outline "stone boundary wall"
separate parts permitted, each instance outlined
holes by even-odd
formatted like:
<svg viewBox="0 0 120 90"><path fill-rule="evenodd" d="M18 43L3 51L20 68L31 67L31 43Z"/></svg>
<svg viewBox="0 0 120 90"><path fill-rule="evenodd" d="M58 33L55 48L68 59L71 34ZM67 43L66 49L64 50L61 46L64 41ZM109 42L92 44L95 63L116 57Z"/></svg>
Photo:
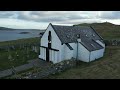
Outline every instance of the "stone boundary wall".
<svg viewBox="0 0 120 90"><path fill-rule="evenodd" d="M106 46L120 46L120 40L104 40Z"/></svg>
<svg viewBox="0 0 120 90"><path fill-rule="evenodd" d="M35 73L31 75L24 77L22 78L25 79L41 79L53 74L59 73L65 70L72 68L76 66L76 60L72 59L70 60L66 60L56 64L52 64L52 65L45 69L40 72Z"/></svg>

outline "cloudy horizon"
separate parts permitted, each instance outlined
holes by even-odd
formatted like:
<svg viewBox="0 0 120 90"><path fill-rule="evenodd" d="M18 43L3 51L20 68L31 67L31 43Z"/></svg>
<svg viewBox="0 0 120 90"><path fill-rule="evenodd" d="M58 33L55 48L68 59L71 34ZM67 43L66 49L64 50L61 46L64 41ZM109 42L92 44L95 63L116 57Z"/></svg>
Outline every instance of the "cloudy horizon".
<svg viewBox="0 0 120 90"><path fill-rule="evenodd" d="M105 22L107 22L105 21L110 22L114 24L120 25L120 11L0 11L0 26L3 26L12 28L29 29L46 29L46 27L47 27L49 23L55 24L66 25L71 25L83 23L94 23L99 22L97 23Z"/></svg>

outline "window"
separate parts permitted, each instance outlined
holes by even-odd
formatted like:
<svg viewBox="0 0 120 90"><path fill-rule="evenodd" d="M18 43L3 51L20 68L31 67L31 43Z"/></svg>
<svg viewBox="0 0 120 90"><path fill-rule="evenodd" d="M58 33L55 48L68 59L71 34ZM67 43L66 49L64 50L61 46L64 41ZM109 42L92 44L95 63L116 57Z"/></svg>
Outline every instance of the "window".
<svg viewBox="0 0 120 90"><path fill-rule="evenodd" d="M51 31L49 31L49 35L51 35Z"/></svg>
<svg viewBox="0 0 120 90"><path fill-rule="evenodd" d="M51 31L49 31L48 36L48 48L51 48Z"/></svg>
<svg viewBox="0 0 120 90"><path fill-rule="evenodd" d="M49 31L48 38L49 43L51 40L51 31Z"/></svg>

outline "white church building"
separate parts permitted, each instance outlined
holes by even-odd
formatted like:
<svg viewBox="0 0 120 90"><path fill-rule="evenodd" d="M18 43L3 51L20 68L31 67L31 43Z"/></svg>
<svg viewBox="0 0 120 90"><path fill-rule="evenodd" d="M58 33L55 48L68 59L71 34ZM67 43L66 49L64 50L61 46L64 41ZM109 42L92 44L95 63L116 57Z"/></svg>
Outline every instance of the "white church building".
<svg viewBox="0 0 120 90"><path fill-rule="evenodd" d="M53 25L50 23L47 28L41 39L40 44L40 53L39 58L41 59L49 62L50 61L54 63L56 63L60 62L64 60L68 60L74 58L75 60L79 60L85 62L90 62L102 57L103 57L105 49L105 45L103 41L103 38L90 26L69 26Z"/></svg>

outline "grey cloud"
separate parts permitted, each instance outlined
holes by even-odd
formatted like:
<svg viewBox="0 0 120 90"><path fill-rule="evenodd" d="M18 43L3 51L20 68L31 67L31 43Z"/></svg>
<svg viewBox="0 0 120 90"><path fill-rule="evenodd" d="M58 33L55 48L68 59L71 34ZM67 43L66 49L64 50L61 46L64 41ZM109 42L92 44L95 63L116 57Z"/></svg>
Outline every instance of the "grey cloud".
<svg viewBox="0 0 120 90"><path fill-rule="evenodd" d="M42 20L42 18L39 20L37 21L48 22L56 22L63 21L67 20L67 18L59 17L46 17L48 18L43 18Z"/></svg>
<svg viewBox="0 0 120 90"><path fill-rule="evenodd" d="M35 15L42 16L49 15L51 14L47 11L31 11L30 15L31 13L31 15Z"/></svg>
<svg viewBox="0 0 120 90"><path fill-rule="evenodd" d="M103 22L105 20L109 20L107 21L112 20L110 21L116 20L120 20L120 11L0 11L0 19L3 20L1 23L7 24L11 25L9 24L12 23L15 27L16 25L20 26L20 24L22 24L21 26L23 25L24 26L25 24L27 29L29 25L36 28L36 26L33 26L37 24L39 28L39 25L44 26L45 24L46 22L46 24L50 23L57 24L73 24L86 23ZM9 23L4 22L4 20L5 18L7 21L8 22L10 22L10 23ZM12 19L9 21L8 21L8 19ZM119 22L117 21L116 21L117 23ZM29 24L26 23L28 22ZM19 23L20 21L21 23Z"/></svg>
<svg viewBox="0 0 120 90"><path fill-rule="evenodd" d="M0 18L8 18L15 15L16 13L16 11L0 11Z"/></svg>
<svg viewBox="0 0 120 90"><path fill-rule="evenodd" d="M85 19L87 19L91 20L98 19L120 19L120 11L108 11L110 12L105 11L101 12L103 11L99 11L102 13L99 15L97 15L98 11L94 12L96 11L80 11L82 12L78 11L0 11L0 18L15 18L21 20L31 21L38 22L49 22L64 23L74 23L78 22L78 23L85 20L85 21L89 21Z"/></svg>
<svg viewBox="0 0 120 90"><path fill-rule="evenodd" d="M30 12L26 11L28 12L24 11L20 11L19 13L18 11L18 17L16 18L20 19L27 20L33 19L32 18L30 14Z"/></svg>
<svg viewBox="0 0 120 90"><path fill-rule="evenodd" d="M42 11L37 12L33 11L30 12L20 12L18 18L18 19L22 19L27 20L39 22L44 22L57 21L61 21L67 19L63 17L58 15L53 14L48 12Z"/></svg>
<svg viewBox="0 0 120 90"><path fill-rule="evenodd" d="M75 12L71 12L67 11L69 12L65 11L64 12L58 11L60 12L56 11L32 11L28 12L21 12L18 17L20 19L29 20L44 22L56 21L57 22L66 20L79 19L84 19L89 18L85 16L81 16L81 14L77 15L79 14L75 14Z"/></svg>
<svg viewBox="0 0 120 90"><path fill-rule="evenodd" d="M69 15L68 18L69 20L73 19L71 20L76 19L89 19L89 17L78 15Z"/></svg>
<svg viewBox="0 0 120 90"><path fill-rule="evenodd" d="M104 13L103 11L99 17L105 19L120 19L120 11L105 11Z"/></svg>

